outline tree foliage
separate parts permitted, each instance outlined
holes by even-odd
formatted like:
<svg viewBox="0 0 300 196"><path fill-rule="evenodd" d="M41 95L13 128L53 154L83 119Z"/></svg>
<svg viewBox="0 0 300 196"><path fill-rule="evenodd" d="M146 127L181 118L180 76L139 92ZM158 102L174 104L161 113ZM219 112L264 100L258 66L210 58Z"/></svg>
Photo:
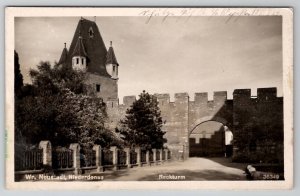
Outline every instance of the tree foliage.
<svg viewBox="0 0 300 196"><path fill-rule="evenodd" d="M26 143L37 143L41 140L50 140L53 145L59 145L64 146L74 142L78 143L83 146L90 147L94 144L98 144L105 146L118 142L116 135L105 127L105 121L107 117L105 103L99 98L87 93L87 88L84 82L85 78L85 74L80 71L74 70L65 66L56 66L52 67L49 62L42 62L38 65L36 70L30 70L30 74L32 81L32 85L25 85L22 89L22 97L16 101L16 139L26 139Z"/></svg>
<svg viewBox="0 0 300 196"><path fill-rule="evenodd" d="M23 77L20 70L19 57L17 52L15 50L14 53L14 79L15 77L14 84L14 88L15 96L19 96L21 88L22 88L23 84Z"/></svg>
<svg viewBox="0 0 300 196"><path fill-rule="evenodd" d="M135 101L132 105L126 112L126 116L121 122L121 127L117 130L122 136L127 145L144 147L145 149L158 148L156 149L162 148L166 140L163 136L164 136L165 132L161 130L163 124L162 120L161 113L158 106L158 102L155 96L151 95L144 91L139 95L139 99Z"/></svg>

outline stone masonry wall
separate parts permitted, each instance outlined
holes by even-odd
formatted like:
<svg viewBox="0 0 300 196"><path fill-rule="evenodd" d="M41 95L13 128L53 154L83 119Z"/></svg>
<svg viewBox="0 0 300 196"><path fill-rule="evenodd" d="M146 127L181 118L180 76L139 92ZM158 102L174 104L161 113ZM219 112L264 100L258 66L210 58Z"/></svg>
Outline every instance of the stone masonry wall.
<svg viewBox="0 0 300 196"><path fill-rule="evenodd" d="M256 98L251 97L251 89L238 89L233 92L233 100L227 100L227 91L214 92L213 100L209 101L207 93L195 93L194 101L189 101L189 95L186 93L176 93L174 102L170 102L170 94L155 94L158 100L161 113L164 122L163 129L166 133L165 136L167 139L167 147L171 150L173 158L181 159L189 157L189 137L193 130L199 125L204 122L211 121L216 121L225 125L233 132L234 138L239 138L239 134L245 134L244 126L252 122L252 118L255 116L264 114L268 120L268 123L275 123L278 129L283 129L283 105L282 98L276 97L276 88L265 88L261 89L258 89L258 97ZM109 127L114 130L119 124L120 120L124 118L127 110L136 99L136 96L127 96L122 99L124 104L120 105L117 99L108 99L107 104L107 110L109 118ZM239 150L235 147L235 154ZM276 113L278 115L272 115L272 113ZM266 98L268 103L266 106ZM272 109L267 108L272 107Z"/></svg>
<svg viewBox="0 0 300 196"><path fill-rule="evenodd" d="M107 102L107 100L112 99L118 99L118 83L117 85L118 80L107 77L101 76L97 74L92 74L88 73L87 76L86 84L90 85L90 90L98 96L103 98L104 102ZM100 92L97 92L96 89L96 85L100 85Z"/></svg>

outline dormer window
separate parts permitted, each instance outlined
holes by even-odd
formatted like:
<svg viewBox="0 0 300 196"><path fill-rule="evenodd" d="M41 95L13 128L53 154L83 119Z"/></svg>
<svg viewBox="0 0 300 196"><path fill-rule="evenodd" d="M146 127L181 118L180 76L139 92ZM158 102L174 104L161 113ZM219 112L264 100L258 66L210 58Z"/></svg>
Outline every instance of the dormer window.
<svg viewBox="0 0 300 196"><path fill-rule="evenodd" d="M94 37L94 32L91 26L89 29L89 37L92 38Z"/></svg>

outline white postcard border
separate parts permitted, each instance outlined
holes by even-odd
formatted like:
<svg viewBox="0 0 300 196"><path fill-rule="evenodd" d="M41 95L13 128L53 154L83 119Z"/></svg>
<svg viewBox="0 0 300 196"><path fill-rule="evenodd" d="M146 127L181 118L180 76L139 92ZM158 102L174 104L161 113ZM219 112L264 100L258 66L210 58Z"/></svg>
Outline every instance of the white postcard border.
<svg viewBox="0 0 300 196"><path fill-rule="evenodd" d="M150 8L146 7L142 8L96 8L40 7L7 7L5 15L5 53L6 57L5 62L5 97L6 147L6 184L8 189L43 190L73 190L78 189L82 190L117 189L150 189L155 190L159 189L176 190L200 189L229 190L235 190L240 189L244 190L265 189L287 189L292 188L293 184L293 81L293 10L290 8ZM285 181L150 181L116 181L78 182L14 182L14 85L14 61L13 57L14 45L14 17L38 17L47 16L51 17L64 16L81 16L142 16L146 17L165 16L181 16L185 17L196 16L255 16L279 15L282 16L283 57L283 84L284 106L284 165Z"/></svg>

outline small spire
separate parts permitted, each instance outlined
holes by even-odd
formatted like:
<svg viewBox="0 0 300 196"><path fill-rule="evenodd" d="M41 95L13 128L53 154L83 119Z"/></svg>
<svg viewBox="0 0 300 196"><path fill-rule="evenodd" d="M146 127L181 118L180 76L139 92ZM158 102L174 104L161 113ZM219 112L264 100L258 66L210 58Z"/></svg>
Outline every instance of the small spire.
<svg viewBox="0 0 300 196"><path fill-rule="evenodd" d="M106 60L106 64L114 64L118 65L118 63L115 55L114 50L112 46L112 41L110 41L110 46L107 52Z"/></svg>
<svg viewBox="0 0 300 196"><path fill-rule="evenodd" d="M66 48L66 43L64 43L64 47Z"/></svg>

